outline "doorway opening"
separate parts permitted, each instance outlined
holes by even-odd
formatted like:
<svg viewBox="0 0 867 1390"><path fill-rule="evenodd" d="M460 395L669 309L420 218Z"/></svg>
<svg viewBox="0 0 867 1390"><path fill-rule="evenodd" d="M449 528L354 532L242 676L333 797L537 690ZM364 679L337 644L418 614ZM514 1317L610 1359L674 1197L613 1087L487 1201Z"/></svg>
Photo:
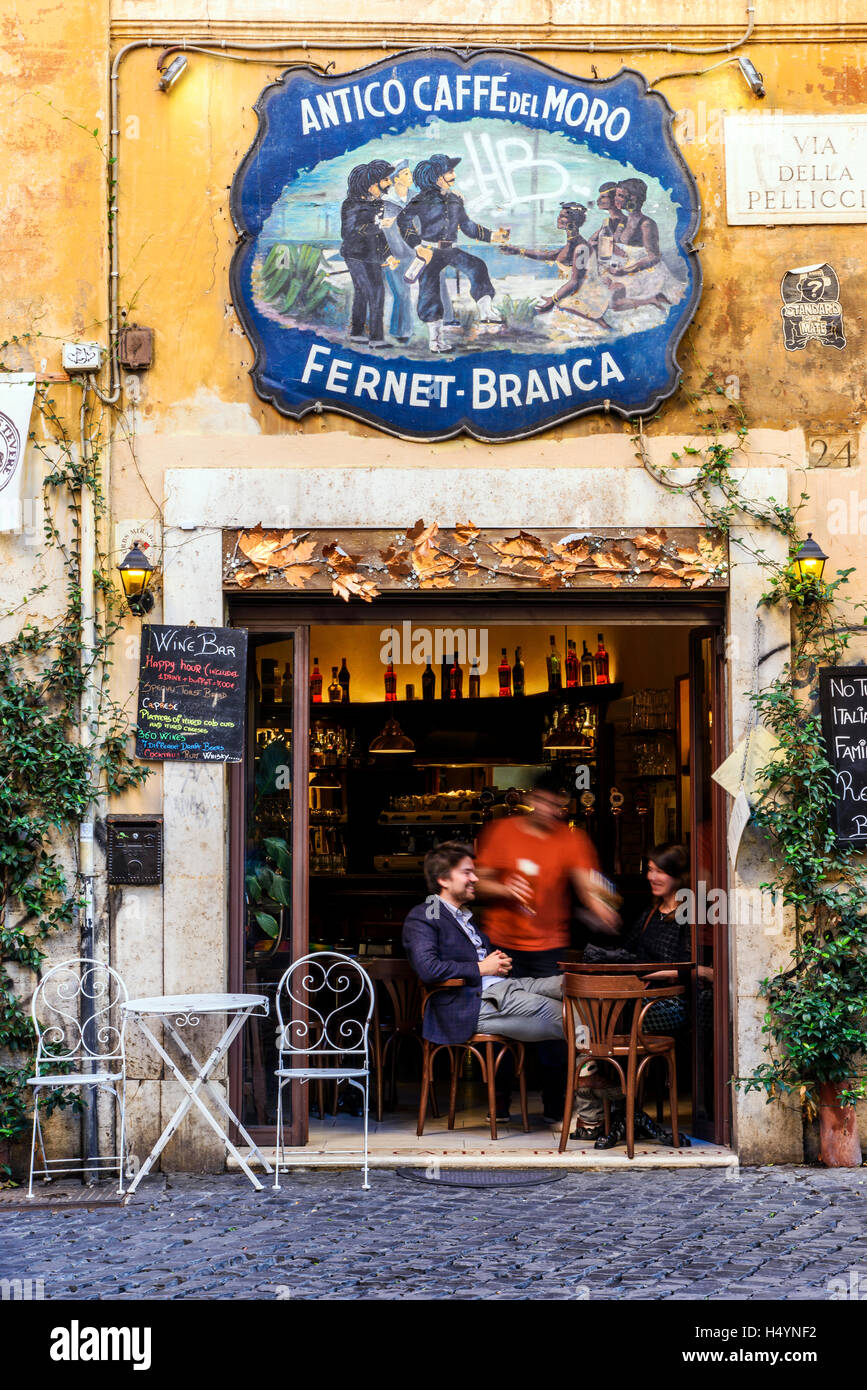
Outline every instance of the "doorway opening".
<svg viewBox="0 0 867 1390"><path fill-rule="evenodd" d="M422 869L425 852L447 839L476 846L490 825L526 812L525 794L542 768L556 773L567 796L569 825L591 837L602 873L616 885L626 929L652 904L645 872L655 844L686 845L691 865L687 939L693 970L688 987L689 1024L678 1041L679 1120L684 1131L699 1140L728 1144L730 1027L727 923L705 919L709 891L724 886L722 795L709 776L724 754L721 664L722 605L647 605L647 609L535 600L437 605L383 600L357 613L336 602L241 604L231 618L250 629L247 754L232 779L232 986L272 994L288 964L310 950L332 949L354 956L375 976L389 973L379 963L402 959L401 929L408 910L428 896ZM244 1121L258 1142L273 1142L276 1101L273 1025L251 1031L232 1061L232 1084ZM493 1145L487 1135L485 1094L471 1062L462 1066L457 1121L462 1138L495 1153L505 1137L538 1150L556 1146L558 1138L541 1122L535 1049L529 1048L531 1135L515 1126ZM407 1038L390 1046L384 1067L382 1135L401 1144L415 1142L421 1047ZM355 1090L315 1086L292 1089L289 1143L321 1142L326 1131L357 1128ZM576 912L566 958L594 943L609 947L618 941L589 933ZM386 1041L394 1022L390 990L382 985L379 1024ZM438 1146L445 1118L429 1124ZM651 1081L644 1106L652 1111L657 1098ZM376 1086L371 1087L371 1118L376 1123Z"/></svg>

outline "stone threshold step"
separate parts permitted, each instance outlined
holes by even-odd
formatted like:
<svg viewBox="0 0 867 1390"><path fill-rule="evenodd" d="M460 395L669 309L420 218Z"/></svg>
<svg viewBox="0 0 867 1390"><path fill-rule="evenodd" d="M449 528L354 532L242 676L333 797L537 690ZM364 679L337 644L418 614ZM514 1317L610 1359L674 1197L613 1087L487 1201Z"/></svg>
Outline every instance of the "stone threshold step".
<svg viewBox="0 0 867 1390"><path fill-rule="evenodd" d="M422 1150L370 1151L367 1163L371 1169L393 1169L399 1167L426 1167L434 1163L441 1168L477 1168L522 1169L543 1168L594 1171L649 1169L738 1168L738 1160L733 1151L718 1146L702 1145L691 1149L679 1150L660 1148L638 1152L631 1161L624 1151L576 1151L560 1154L549 1150L495 1154L486 1151ZM306 1169L319 1168L335 1170L361 1168L362 1154L323 1151L307 1147L287 1148L284 1161L289 1168ZM273 1166L276 1151L272 1148L262 1148L264 1155ZM228 1171L241 1171L231 1154L227 1159ZM247 1152L241 1150L253 1170L262 1169L258 1160L250 1160Z"/></svg>

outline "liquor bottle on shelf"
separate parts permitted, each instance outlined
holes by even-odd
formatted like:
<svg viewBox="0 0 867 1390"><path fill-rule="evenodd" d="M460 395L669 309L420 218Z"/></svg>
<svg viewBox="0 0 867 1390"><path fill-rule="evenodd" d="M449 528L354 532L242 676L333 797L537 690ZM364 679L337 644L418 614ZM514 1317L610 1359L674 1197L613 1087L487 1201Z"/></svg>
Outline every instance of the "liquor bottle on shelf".
<svg viewBox="0 0 867 1390"><path fill-rule="evenodd" d="M350 674L346 662L346 658L343 656L341 667L337 677L341 691L341 702L346 703L350 702Z"/></svg>
<svg viewBox="0 0 867 1390"><path fill-rule="evenodd" d="M553 693L558 692L562 689L562 662L560 654L556 646L555 635L550 635L550 649L546 659L548 679L548 690Z"/></svg>
<svg viewBox="0 0 867 1390"><path fill-rule="evenodd" d="M440 699L447 700L450 696L450 673L455 661L455 656L453 652L443 656L441 668Z"/></svg>
<svg viewBox="0 0 867 1390"><path fill-rule="evenodd" d="M578 686L579 682L579 665L576 648L576 642L570 639L567 642L566 671L566 684L567 688L573 688Z"/></svg>
<svg viewBox="0 0 867 1390"><path fill-rule="evenodd" d="M422 694L423 700L428 701L435 699L436 684L436 678L430 662L428 662L422 675Z"/></svg>
<svg viewBox="0 0 867 1390"><path fill-rule="evenodd" d="M582 640L582 652L580 660L580 682L582 686L587 685L593 685L595 682L594 675L595 677L593 658L587 647L586 640Z"/></svg>
<svg viewBox="0 0 867 1390"><path fill-rule="evenodd" d="M322 703L322 693L323 679L318 667L318 659L314 655L313 664L313 668L309 680L311 701L314 703Z"/></svg>
<svg viewBox="0 0 867 1390"><path fill-rule="evenodd" d="M291 708L293 701L293 676L292 667L290 662L286 662L284 668L281 686L281 700L283 705Z"/></svg>
<svg viewBox="0 0 867 1390"><path fill-rule="evenodd" d="M454 662L449 671L449 699L459 699L463 697L463 673L458 661L457 655L455 657Z"/></svg>
<svg viewBox="0 0 867 1390"><path fill-rule="evenodd" d="M595 684L609 684L609 657L604 645L603 638L603 633L598 633L598 647L593 659L595 670Z"/></svg>
<svg viewBox="0 0 867 1390"><path fill-rule="evenodd" d="M332 679L328 688L328 699L330 703L338 703L342 701L342 690L338 678L338 667L332 666Z"/></svg>
<svg viewBox="0 0 867 1390"><path fill-rule="evenodd" d="M521 646L515 648L515 659L512 673L513 693L516 698L525 695L525 676L524 665L521 655Z"/></svg>
<svg viewBox="0 0 867 1390"><path fill-rule="evenodd" d="M505 647L501 651L501 661L498 666L498 683L499 687L498 692L500 697L510 697L512 694L512 672L507 657L507 651Z"/></svg>
<svg viewBox="0 0 867 1390"><path fill-rule="evenodd" d="M397 678L393 666L393 662L389 661L384 677L385 697L385 702L395 702L397 699Z"/></svg>
<svg viewBox="0 0 867 1390"><path fill-rule="evenodd" d="M478 658L474 657L471 660L471 668L469 676L468 690L469 698L476 699L480 697L480 673L478 669Z"/></svg>

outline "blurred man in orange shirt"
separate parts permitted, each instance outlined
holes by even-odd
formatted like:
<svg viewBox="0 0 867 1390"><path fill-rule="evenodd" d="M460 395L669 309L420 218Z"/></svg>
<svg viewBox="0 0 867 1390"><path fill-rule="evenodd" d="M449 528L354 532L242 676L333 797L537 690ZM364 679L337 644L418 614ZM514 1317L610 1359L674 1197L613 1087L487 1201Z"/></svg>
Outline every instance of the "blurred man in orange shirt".
<svg viewBox="0 0 867 1390"><path fill-rule="evenodd" d="M569 947L573 892L593 917L598 929L615 932L621 921L605 897L599 879L598 858L589 836L564 824L569 802L558 776L550 769L539 774L525 799L532 812L491 822L484 830L478 843L476 868L479 878L476 896L484 910L485 929L495 948L505 951L512 960L512 976L540 978L558 974L563 951ZM562 1116L565 1082L565 1044L553 1042L540 1044L544 1120L557 1123ZM602 1106L588 1096L579 1105L579 1119L587 1130L596 1127ZM504 1115L509 1111L505 1085L497 1108Z"/></svg>

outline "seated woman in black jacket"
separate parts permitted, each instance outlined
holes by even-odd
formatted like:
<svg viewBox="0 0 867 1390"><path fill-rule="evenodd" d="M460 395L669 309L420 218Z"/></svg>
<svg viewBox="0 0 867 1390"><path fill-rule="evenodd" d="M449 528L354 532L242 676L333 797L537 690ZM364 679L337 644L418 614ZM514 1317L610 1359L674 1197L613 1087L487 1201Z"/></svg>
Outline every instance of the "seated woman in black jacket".
<svg viewBox="0 0 867 1390"><path fill-rule="evenodd" d="M619 962L686 962L692 959L691 929L687 911L678 904L677 891L686 885L689 871L689 857L685 848L677 844L660 844L653 849L648 859L647 880L654 899L623 935L619 947L610 951L590 946L585 951L584 960L602 962L613 959ZM656 1000L644 1016L642 1031L647 1034L673 1035L689 1027L690 1015L686 995ZM640 1137L671 1143L671 1134L657 1125L640 1108L636 1115L636 1131ZM608 1136L597 1140L596 1148L609 1148L625 1139L625 1121L622 1113L617 1113ZM661 969L643 977L650 986L678 982L678 971ZM712 973L704 967L699 967L700 980L709 979ZM681 1145L689 1144L688 1137L681 1136Z"/></svg>
<svg viewBox="0 0 867 1390"><path fill-rule="evenodd" d="M685 848L678 844L661 844L654 848L648 859L647 879L653 898L651 906L643 911L622 938L622 949L638 962L682 962L691 960L692 952L690 924L683 906L678 913L677 891L684 887L688 879L689 857ZM688 1027L689 1016L684 996L655 1001L644 1017L643 1028L644 1033L667 1034ZM647 982L677 983L677 971L660 970L644 977Z"/></svg>

